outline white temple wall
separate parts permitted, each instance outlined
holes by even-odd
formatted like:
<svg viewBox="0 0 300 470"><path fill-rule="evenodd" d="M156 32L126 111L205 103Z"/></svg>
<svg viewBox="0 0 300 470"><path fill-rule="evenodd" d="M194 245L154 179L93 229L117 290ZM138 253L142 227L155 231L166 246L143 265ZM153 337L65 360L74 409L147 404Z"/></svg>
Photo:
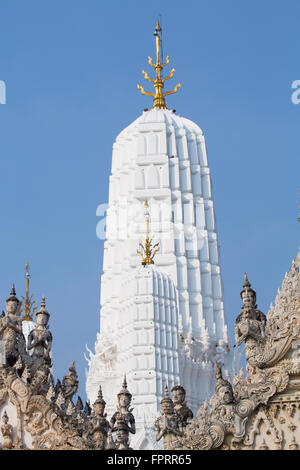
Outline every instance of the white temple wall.
<svg viewBox="0 0 300 470"><path fill-rule="evenodd" d="M150 397L155 383L157 388L151 403L157 405L166 379L172 384L176 380L191 391L191 399L195 408L211 388L211 380L206 391L202 381L213 371L208 372L200 362L202 357L200 351L209 334L212 350L206 356L206 360L214 360L214 348L218 342L226 344L228 340L224 312L214 211L211 190L211 184L204 138L200 129L197 125L166 110L155 109L145 113L119 135L113 147L112 168L107 216L107 240L105 245L101 286L101 331L110 332L111 342L118 341L118 351L115 364L116 374L122 376L123 372L135 370L135 378L128 376L128 383L132 393L143 390L143 395L137 395L137 400L146 399L148 389ZM150 233L154 235L153 242L160 242L160 249L155 258L156 272L172 281L176 300L161 301L170 295L164 281L155 281L163 290L157 294L160 299L158 303L154 293L142 294L137 285L130 277L140 263L140 258L136 252L140 240L145 234L143 203L148 199L150 211ZM189 347L197 359L183 358ZM183 335L183 344L179 345L179 334ZM147 310L148 320L144 318L143 309ZM175 313L172 303L176 304L176 322L174 317ZM93 393L87 383L88 396ZM195 337L197 344L190 340ZM202 386L205 390L199 395ZM125 278L131 281L125 284ZM172 314L172 321L167 318ZM158 314L160 321L155 319Z"/></svg>

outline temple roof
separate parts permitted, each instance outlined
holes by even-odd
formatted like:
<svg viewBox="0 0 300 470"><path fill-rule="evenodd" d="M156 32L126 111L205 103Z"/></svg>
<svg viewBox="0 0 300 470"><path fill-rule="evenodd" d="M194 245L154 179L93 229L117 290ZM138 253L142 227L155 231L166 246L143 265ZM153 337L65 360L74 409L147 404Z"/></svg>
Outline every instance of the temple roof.
<svg viewBox="0 0 300 470"><path fill-rule="evenodd" d="M138 132L138 126L141 124L157 124L164 123L168 126L174 126L175 130L183 129L187 132L195 133L203 135L201 128L197 124L190 120L186 118L176 115L172 110L155 108L148 111L144 111L141 116L140 116L122 131L117 137L117 141L122 138L126 137L126 135Z"/></svg>

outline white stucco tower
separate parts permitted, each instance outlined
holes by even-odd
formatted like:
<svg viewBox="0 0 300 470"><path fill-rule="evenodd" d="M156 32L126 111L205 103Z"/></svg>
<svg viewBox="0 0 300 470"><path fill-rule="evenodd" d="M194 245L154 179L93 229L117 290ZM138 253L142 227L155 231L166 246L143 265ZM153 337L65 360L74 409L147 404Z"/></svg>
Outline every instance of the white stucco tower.
<svg viewBox="0 0 300 470"><path fill-rule="evenodd" d="M154 107L140 116L119 134L113 146L113 150L104 249L103 274L101 280L101 326L95 345L95 353L90 352L86 389L90 402L94 403L101 383L109 417L116 409L115 397L121 387L123 377L126 372L128 387L133 396L134 413L137 423L137 433L131 440L133 448L154 448L153 422L159 411L165 383L171 388L179 383L186 388L188 405L196 412L200 404L213 393L216 360L223 363L231 376L231 357L222 294L222 285L211 183L204 136L198 125L166 108L158 74L162 69L159 52L154 66L158 77L155 82ZM139 242L146 233L144 206L146 199L149 205L150 221L150 233L161 248L154 258L154 264L143 265L137 251ZM156 31L157 48L160 43L159 30Z"/></svg>

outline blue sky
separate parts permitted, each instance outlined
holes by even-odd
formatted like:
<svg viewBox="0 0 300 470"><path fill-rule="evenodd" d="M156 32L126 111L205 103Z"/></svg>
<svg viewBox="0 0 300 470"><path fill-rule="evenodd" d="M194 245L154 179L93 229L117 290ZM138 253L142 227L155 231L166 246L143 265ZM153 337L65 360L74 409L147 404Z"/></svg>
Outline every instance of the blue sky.
<svg viewBox="0 0 300 470"><path fill-rule="evenodd" d="M211 170L222 267L226 310L230 331L240 308L239 294L245 269L257 293L259 308L266 311L299 248L298 202L299 198L300 106L291 103L292 82L300 78L298 42L299 38L300 2L296 0L253 0L159 1L41 0L1 0L0 57L0 80L6 81L7 103L0 106L0 302L3 309L13 281L20 297L25 291L24 266L28 259L32 273L32 290L37 300L45 293L51 315L50 323L54 338L55 376L61 378L75 358L81 382L80 393L84 396L85 343L92 349L99 326L99 300L103 242L96 238L96 207L107 200L112 144L117 134L152 103L139 93L135 85L144 81L140 70L147 68L147 55L154 55L153 28L160 14L163 29L164 53L169 55L176 72L172 85L181 80L183 88L167 102L179 114L197 122L205 133Z"/></svg>

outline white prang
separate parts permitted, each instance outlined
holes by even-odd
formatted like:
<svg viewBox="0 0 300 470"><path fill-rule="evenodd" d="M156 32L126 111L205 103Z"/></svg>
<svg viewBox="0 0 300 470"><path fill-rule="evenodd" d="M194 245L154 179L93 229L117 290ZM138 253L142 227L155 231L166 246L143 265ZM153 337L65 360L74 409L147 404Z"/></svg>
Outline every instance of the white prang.
<svg viewBox="0 0 300 470"><path fill-rule="evenodd" d="M172 111L155 109L146 112L119 134L113 147L112 168L110 179L103 266L101 282L101 328L95 344L95 354L90 352L86 389L89 401L94 403L101 383L109 417L116 408L115 398L126 372L128 387L133 396L134 413L137 423L137 433L131 441L134 448L154 448L153 424L166 383L170 387L180 384L187 390L187 402L195 414L202 401L212 395L215 381L215 360L224 364L232 376L232 355L230 351L222 294L222 284L210 176L203 133L195 123L176 115ZM154 259L155 265L143 267L136 251L140 240L145 236L145 224L144 203L147 199L149 204L150 218L150 234L155 242L159 242L160 248Z"/></svg>

